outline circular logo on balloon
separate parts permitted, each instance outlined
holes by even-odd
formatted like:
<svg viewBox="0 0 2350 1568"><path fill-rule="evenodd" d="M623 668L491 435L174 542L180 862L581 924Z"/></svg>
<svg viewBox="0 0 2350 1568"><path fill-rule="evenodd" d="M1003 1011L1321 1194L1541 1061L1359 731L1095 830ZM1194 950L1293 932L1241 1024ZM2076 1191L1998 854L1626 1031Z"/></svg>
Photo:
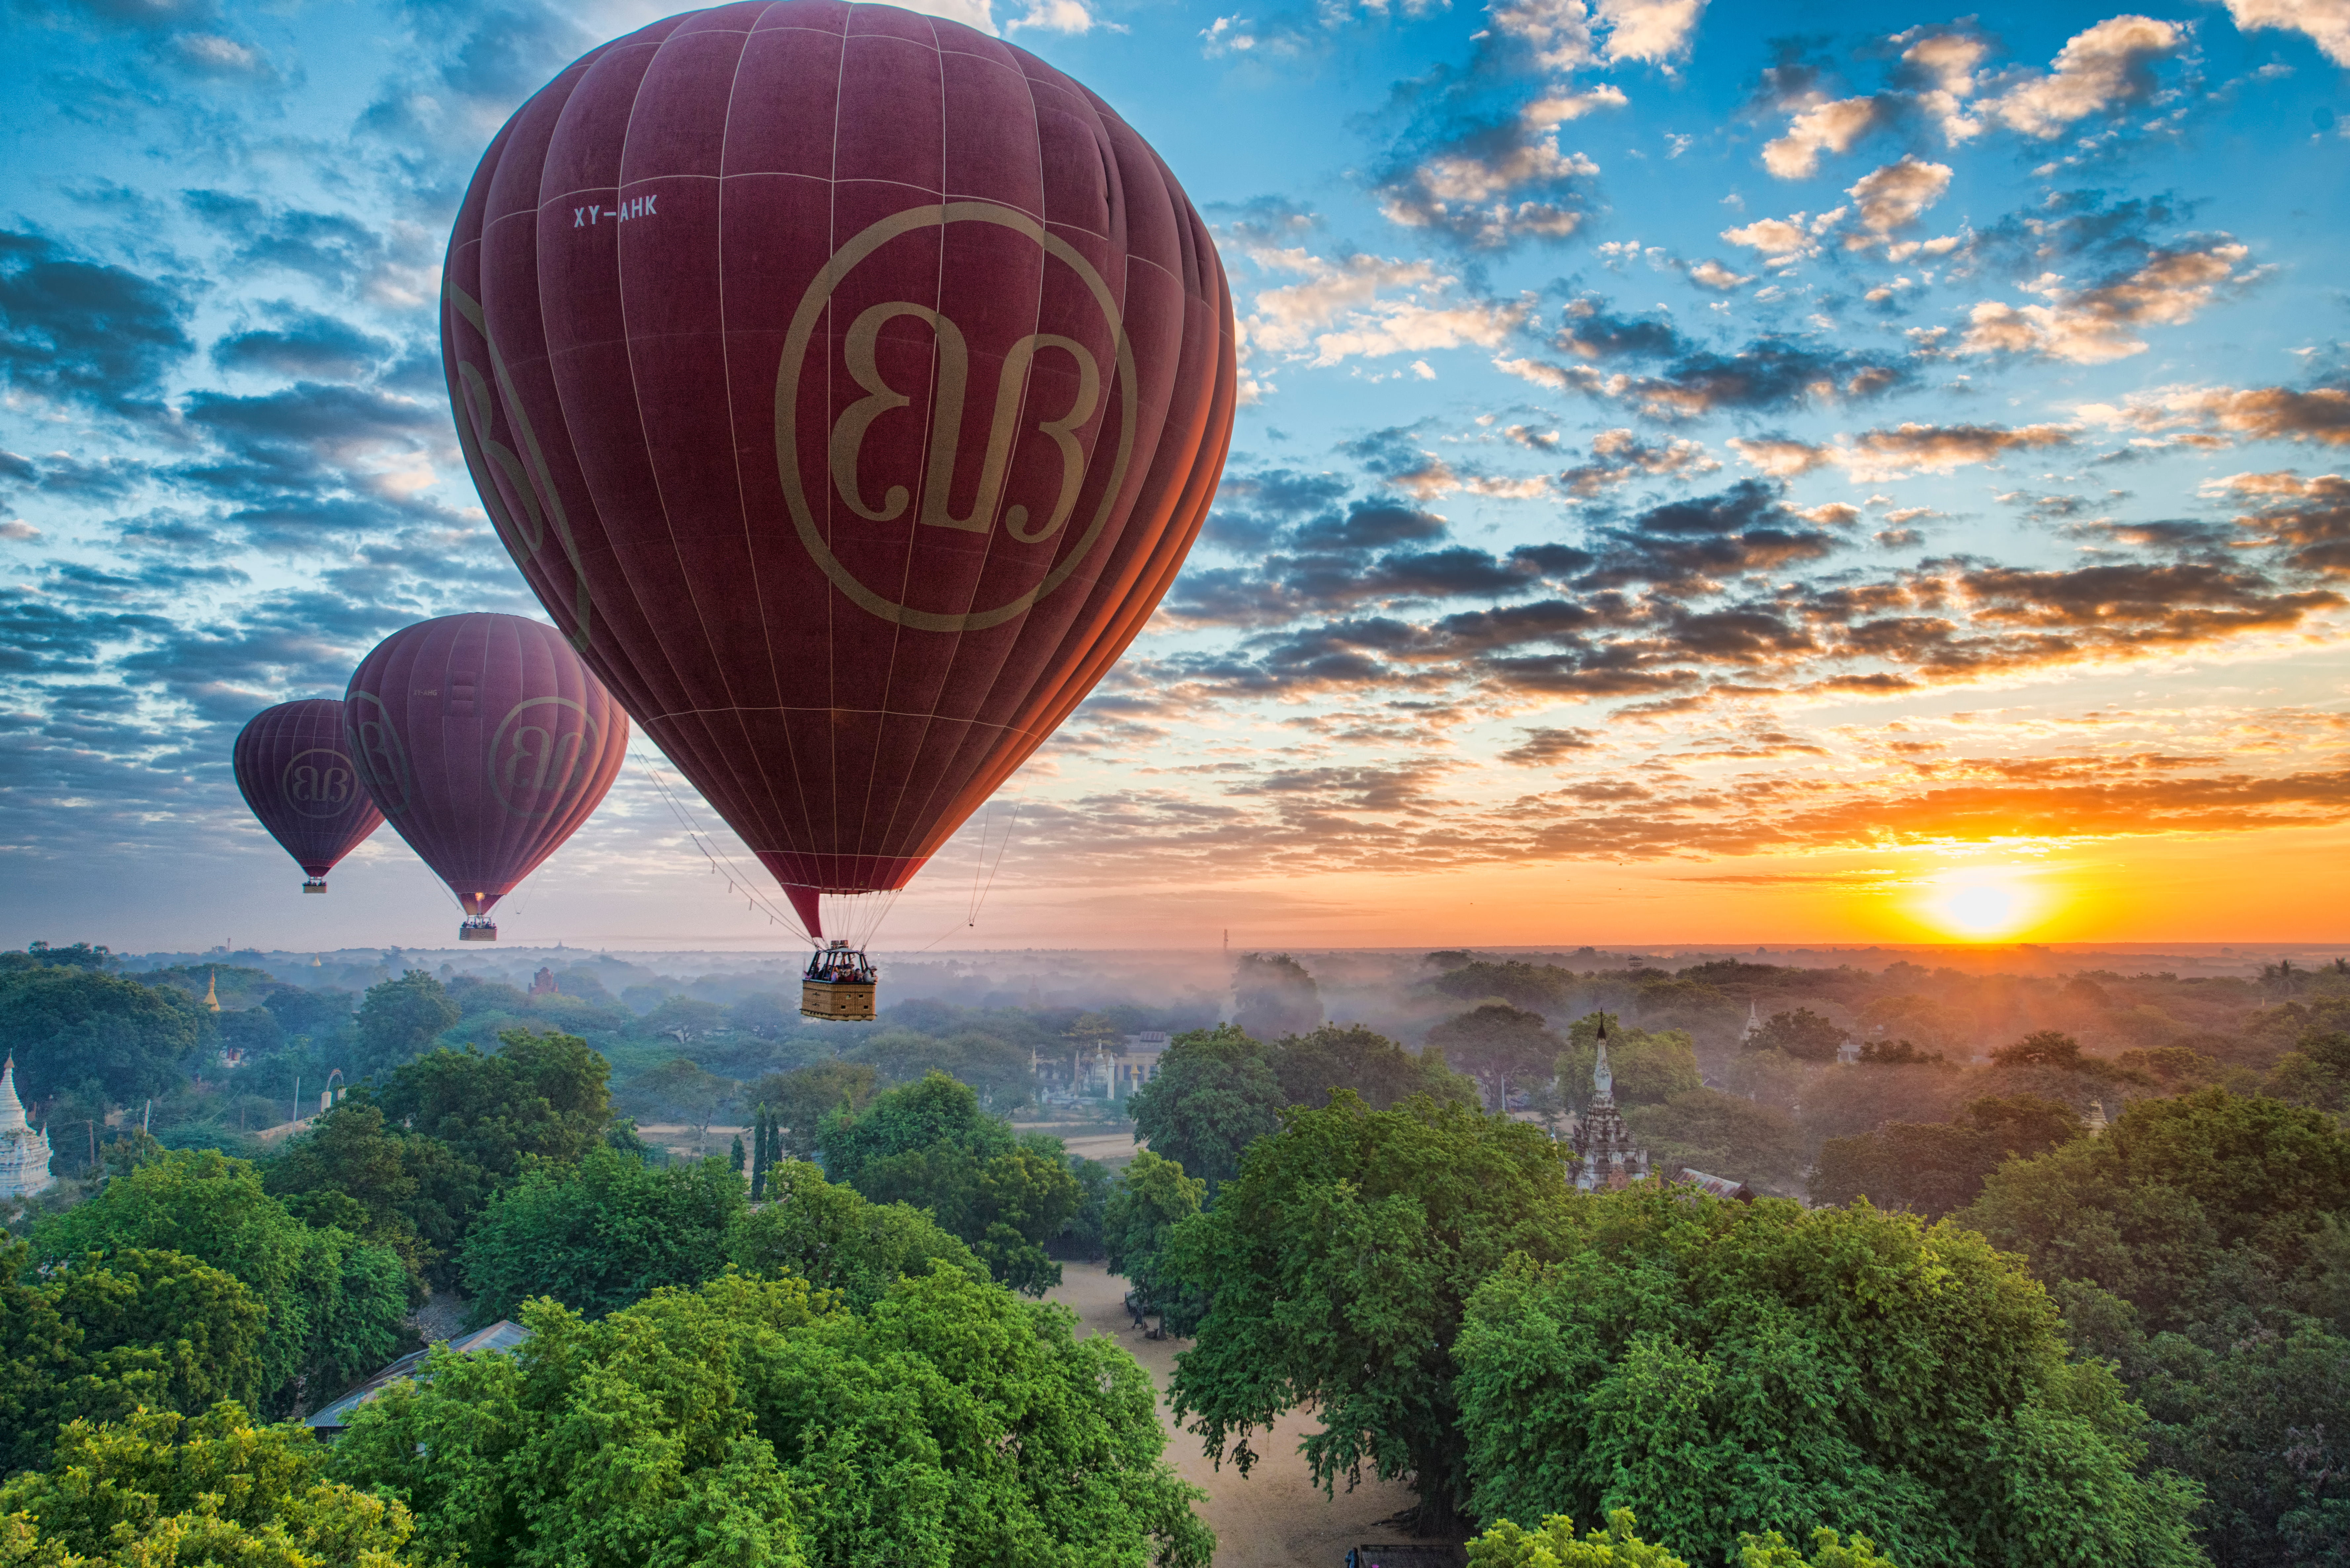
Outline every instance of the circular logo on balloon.
<svg viewBox="0 0 2350 1568"><path fill-rule="evenodd" d="M404 748L383 700L373 692L361 691L348 693L345 709L347 740L362 784L386 818L397 817L410 807L412 792L412 776Z"/></svg>
<svg viewBox="0 0 2350 1568"><path fill-rule="evenodd" d="M487 760L489 782L495 796L508 814L531 820L551 816L576 798L577 787L591 775L601 742L601 728L582 704L571 699L549 696L524 699L504 716L494 735Z"/></svg>
<svg viewBox="0 0 2350 1568"><path fill-rule="evenodd" d="M281 772L281 796L305 816L322 818L339 816L351 809L360 792L353 762L342 752L335 748L312 747L298 753L288 761Z"/></svg>
<svg viewBox="0 0 2350 1568"><path fill-rule="evenodd" d="M779 477L797 532L813 560L849 599L878 617L918 630L950 632L986 629L1014 618L1063 585L1100 545L1120 498L1133 455L1138 419L1138 376L1117 301L1097 269L1082 254L1025 213L998 203L965 201L909 208L875 223L840 247L808 286L791 322L776 375L775 439ZM810 350L827 307L861 265L894 239L962 223L989 225L1031 244L1072 273L1100 313L1111 362L1075 337L1038 329L1003 342L972 340L963 323L925 304L880 299L857 312L839 339L845 368L862 395L829 410L826 478L837 507L868 523L905 523L923 543L957 541L983 563L1000 534L1015 546L1053 545L1060 556L1024 589L997 603L945 609L911 604L905 581L867 583L839 556L817 519L802 471L798 412ZM891 473L868 452L874 425L925 395L931 401L926 441L894 443L894 451L921 452L915 469ZM908 320L930 330L922 379L884 365L885 332L902 345ZM1084 507L1092 462L1081 435L1098 417L1118 426L1106 480ZM986 400L985 442L975 448L962 438L966 406L974 398Z"/></svg>

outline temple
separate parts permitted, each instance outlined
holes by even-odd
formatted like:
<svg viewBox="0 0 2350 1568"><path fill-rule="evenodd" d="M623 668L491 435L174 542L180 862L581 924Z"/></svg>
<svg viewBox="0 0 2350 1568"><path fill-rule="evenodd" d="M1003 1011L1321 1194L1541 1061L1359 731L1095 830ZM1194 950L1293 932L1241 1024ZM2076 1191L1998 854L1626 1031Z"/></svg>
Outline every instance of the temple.
<svg viewBox="0 0 2350 1568"><path fill-rule="evenodd" d="M13 1083L13 1056L0 1071L0 1199L23 1199L48 1189L55 1179L50 1171L51 1148L46 1132L32 1129Z"/></svg>
<svg viewBox="0 0 2350 1568"><path fill-rule="evenodd" d="M1578 1118L1571 1145L1579 1159L1575 1183L1581 1190L1619 1189L1649 1174L1648 1150L1634 1146L1631 1134L1615 1103L1612 1091L1612 1072L1607 1060L1606 1023L1603 1018L1597 1036L1592 1100Z"/></svg>

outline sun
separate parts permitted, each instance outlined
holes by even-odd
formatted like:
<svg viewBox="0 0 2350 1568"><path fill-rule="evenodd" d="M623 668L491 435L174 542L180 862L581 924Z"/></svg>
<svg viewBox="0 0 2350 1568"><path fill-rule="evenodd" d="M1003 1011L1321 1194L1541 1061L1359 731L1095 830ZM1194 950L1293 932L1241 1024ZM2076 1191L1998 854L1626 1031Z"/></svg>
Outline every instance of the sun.
<svg viewBox="0 0 2350 1568"><path fill-rule="evenodd" d="M1916 911L1925 922L1960 940L1980 941L2006 938L2033 924L2047 901L2044 892L2025 873L2012 867L1970 867L1945 872L1930 879Z"/></svg>

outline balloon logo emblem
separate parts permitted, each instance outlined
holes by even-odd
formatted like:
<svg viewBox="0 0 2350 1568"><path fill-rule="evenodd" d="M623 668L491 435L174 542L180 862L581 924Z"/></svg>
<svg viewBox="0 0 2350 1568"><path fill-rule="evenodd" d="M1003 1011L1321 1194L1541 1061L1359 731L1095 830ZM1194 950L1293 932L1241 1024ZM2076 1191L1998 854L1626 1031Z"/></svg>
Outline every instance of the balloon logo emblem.
<svg viewBox="0 0 2350 1568"><path fill-rule="evenodd" d="M601 754L600 730L581 702L560 697L537 697L518 702L499 724L489 751L488 766L493 792L508 814L525 818L545 818L561 809L583 778L582 757Z"/></svg>
<svg viewBox="0 0 2350 1568"><path fill-rule="evenodd" d="M793 319L777 369L775 441L781 485L798 535L810 556L837 587L868 612L914 629L944 632L979 631L1012 620L1066 583L1099 545L1121 499L1135 446L1139 391L1132 350L1115 299L1097 270L1081 253L1025 213L998 203L965 201L909 208L876 222L839 248L810 282ZM818 524L801 471L795 419L810 348L832 297L865 261L895 239L963 223L993 225L1026 240L1075 275L1100 311L1111 350L1118 440L1107 478L1075 544L1041 578L1003 603L956 612L915 607L892 598L862 582L837 555ZM1031 374L1049 354L1076 372L1066 408L1031 410L1035 432L1048 438L1058 470L1045 516L1021 503L1003 508L1003 531L1020 545L1047 544L1072 520L1087 478L1087 456L1077 434L1103 408L1105 368L1089 347L1066 335L1033 331L1007 345L979 345L1002 359L972 509L959 517L950 504L974 350L958 323L927 306L891 300L867 307L853 319L841 341L845 366L865 395L842 410L829 430L829 478L840 502L857 517L893 523L913 505L908 483L877 483L859 471L865 438L875 421L912 402L911 389L892 387L878 359L882 330L899 317L916 317L935 333L936 373L927 465L913 517L921 525L988 535L1013 479L1023 404L1032 393Z"/></svg>
<svg viewBox="0 0 2350 1568"><path fill-rule="evenodd" d="M387 819L406 811L411 802L411 782L406 753L382 699L371 691L349 692L345 702L356 763L370 795Z"/></svg>
<svg viewBox="0 0 2350 1568"><path fill-rule="evenodd" d="M341 752L328 748L309 748L291 758L282 774L281 786L286 799L306 816L325 817L338 815L349 808L357 785L350 762Z"/></svg>

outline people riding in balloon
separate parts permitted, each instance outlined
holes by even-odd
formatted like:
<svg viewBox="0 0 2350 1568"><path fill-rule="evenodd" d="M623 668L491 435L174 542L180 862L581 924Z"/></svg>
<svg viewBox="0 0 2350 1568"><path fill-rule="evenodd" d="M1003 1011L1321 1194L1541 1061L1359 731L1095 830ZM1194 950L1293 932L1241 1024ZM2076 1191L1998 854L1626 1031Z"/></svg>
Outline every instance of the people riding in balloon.
<svg viewBox="0 0 2350 1568"><path fill-rule="evenodd" d="M1170 585L1204 517L1226 454L1235 404L1236 343L1228 285L1206 226L1155 152L1097 97L1034 56L961 25L883 5L778 0L674 16L590 52L526 102L493 140L464 199L443 270L442 357L461 442L484 509L568 643L778 880L819 951L809 974L863 973L851 1016L871 1016L870 961L825 958L826 923L905 883L1057 727L1133 639Z"/></svg>

